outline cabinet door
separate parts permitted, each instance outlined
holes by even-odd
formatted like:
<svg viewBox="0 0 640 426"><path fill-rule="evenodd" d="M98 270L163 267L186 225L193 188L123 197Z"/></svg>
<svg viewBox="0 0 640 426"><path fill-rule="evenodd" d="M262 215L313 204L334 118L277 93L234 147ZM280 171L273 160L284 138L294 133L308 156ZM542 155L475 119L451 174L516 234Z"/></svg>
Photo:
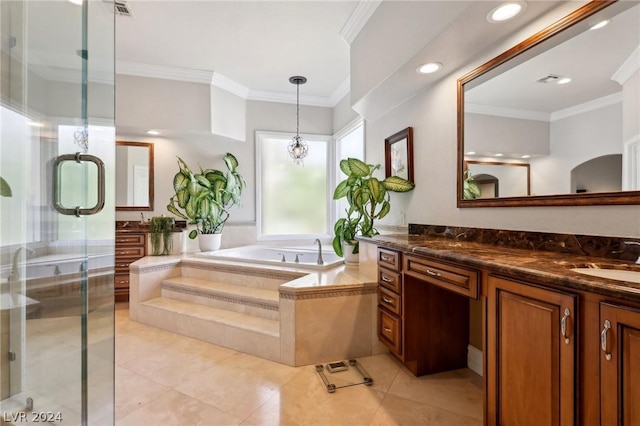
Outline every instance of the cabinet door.
<svg viewBox="0 0 640 426"><path fill-rule="evenodd" d="M487 416L488 424L507 425L573 425L575 416L575 337L575 300L573 296L501 278L489 276L487 354Z"/></svg>
<svg viewBox="0 0 640 426"><path fill-rule="evenodd" d="M603 303L600 305L601 339L601 355L600 359L601 375L601 425L640 425L640 310Z"/></svg>

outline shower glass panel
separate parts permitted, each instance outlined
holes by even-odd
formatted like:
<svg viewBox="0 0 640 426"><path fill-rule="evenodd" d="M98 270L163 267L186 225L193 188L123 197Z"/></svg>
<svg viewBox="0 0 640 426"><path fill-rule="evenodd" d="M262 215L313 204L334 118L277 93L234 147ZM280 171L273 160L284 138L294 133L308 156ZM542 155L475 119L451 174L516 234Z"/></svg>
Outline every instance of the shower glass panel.
<svg viewBox="0 0 640 426"><path fill-rule="evenodd" d="M60 1L17 0L0 2L0 294L0 424L47 423L65 425L112 425L114 421L114 302L113 293L115 208L114 35L115 27L113 3L101 1Z"/></svg>

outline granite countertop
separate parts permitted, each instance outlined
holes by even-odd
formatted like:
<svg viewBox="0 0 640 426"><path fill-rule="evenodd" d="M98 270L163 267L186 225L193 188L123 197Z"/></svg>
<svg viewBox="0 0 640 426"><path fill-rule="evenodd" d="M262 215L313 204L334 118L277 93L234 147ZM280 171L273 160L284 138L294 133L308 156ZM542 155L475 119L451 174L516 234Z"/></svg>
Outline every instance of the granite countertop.
<svg viewBox="0 0 640 426"><path fill-rule="evenodd" d="M640 283L636 283L589 276L572 271L571 268L584 267L640 271L640 266L630 261L562 253L540 250L529 250L489 244L423 235L403 234L389 234L360 239L385 247L455 262L472 267L488 268L497 273L501 273L524 280L529 280L575 290L587 291L628 300L640 301Z"/></svg>

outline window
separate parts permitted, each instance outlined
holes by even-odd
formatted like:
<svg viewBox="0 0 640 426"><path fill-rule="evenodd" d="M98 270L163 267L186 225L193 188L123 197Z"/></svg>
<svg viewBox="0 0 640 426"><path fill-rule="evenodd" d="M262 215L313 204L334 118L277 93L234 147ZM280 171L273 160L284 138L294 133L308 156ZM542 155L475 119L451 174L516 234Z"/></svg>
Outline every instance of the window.
<svg viewBox="0 0 640 426"><path fill-rule="evenodd" d="M309 152L302 166L295 164L288 154L287 147L294 134L284 133L257 131L256 136L256 184L257 224L258 240L295 239L328 237L330 233L330 207L331 196L330 179L331 137L323 135L301 135L309 146Z"/></svg>
<svg viewBox="0 0 640 426"><path fill-rule="evenodd" d="M336 146L335 165L335 183L331 186L334 188L340 182L347 177L340 169L339 164L341 160L350 157L364 160L364 123L362 118L358 118L350 123L335 135ZM335 218L334 222L340 217L346 217L345 209L349 206L345 198L334 203L334 212ZM332 200L333 191L331 191L330 197Z"/></svg>

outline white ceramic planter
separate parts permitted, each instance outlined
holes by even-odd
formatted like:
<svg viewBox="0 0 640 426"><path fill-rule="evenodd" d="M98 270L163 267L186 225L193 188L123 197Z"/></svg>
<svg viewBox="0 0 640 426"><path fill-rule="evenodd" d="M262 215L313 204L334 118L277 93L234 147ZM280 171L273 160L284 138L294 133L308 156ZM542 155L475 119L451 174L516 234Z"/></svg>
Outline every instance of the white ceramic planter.
<svg viewBox="0 0 640 426"><path fill-rule="evenodd" d="M215 251L220 249L221 243L221 234L199 234L197 237L200 250L203 251Z"/></svg>
<svg viewBox="0 0 640 426"><path fill-rule="evenodd" d="M345 264L350 265L354 265L359 263L359 253L354 254L353 251L354 246L343 241L342 245L343 255L345 263Z"/></svg>

